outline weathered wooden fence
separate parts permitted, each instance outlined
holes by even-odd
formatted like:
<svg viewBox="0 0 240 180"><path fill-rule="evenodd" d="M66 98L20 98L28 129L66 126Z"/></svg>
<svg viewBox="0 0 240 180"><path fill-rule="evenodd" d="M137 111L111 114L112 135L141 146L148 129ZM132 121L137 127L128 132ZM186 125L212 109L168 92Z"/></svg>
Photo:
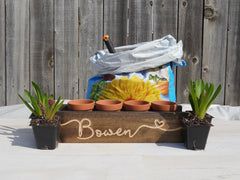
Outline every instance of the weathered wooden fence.
<svg viewBox="0 0 240 180"><path fill-rule="evenodd" d="M68 99L84 98L87 90L87 81L93 74L89 58L96 50L105 48L101 38L105 34L109 34L115 46L130 44L157 39L169 34L173 35L176 39L184 41L184 54L183 58L187 63L186 67L181 67L176 70L176 80L177 102L182 103L187 102L187 97L190 79L202 78L223 86L221 93L216 102L220 104L240 105L240 60L240 0L234 0L0 0L0 105L7 105L20 103L17 93L23 94L24 89L31 89L31 81L36 81L46 92Z"/></svg>

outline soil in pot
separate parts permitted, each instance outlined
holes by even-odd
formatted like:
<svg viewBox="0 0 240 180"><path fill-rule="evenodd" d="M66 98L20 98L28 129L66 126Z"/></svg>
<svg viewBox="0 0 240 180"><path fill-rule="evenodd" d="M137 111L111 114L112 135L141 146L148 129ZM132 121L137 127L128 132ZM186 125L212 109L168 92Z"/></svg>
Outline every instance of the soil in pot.
<svg viewBox="0 0 240 180"><path fill-rule="evenodd" d="M183 117L183 130L184 144L187 149L196 150L201 150L205 149L210 128L212 126L211 123L213 117L207 114L203 120L199 119L196 119L197 117L190 113L188 113L187 117Z"/></svg>
<svg viewBox="0 0 240 180"><path fill-rule="evenodd" d="M106 99L104 100L100 100L96 102L96 109L100 111L120 111L122 108L123 103L122 102L117 100Z"/></svg>
<svg viewBox="0 0 240 180"><path fill-rule="evenodd" d="M169 111L173 112L176 111L177 107L177 103L169 101L152 101L151 104L151 109L154 111Z"/></svg>
<svg viewBox="0 0 240 180"><path fill-rule="evenodd" d="M94 108L95 104L95 101L94 100L86 99L75 99L77 100L72 100L68 102L68 109L75 111L90 111Z"/></svg>
<svg viewBox="0 0 240 180"><path fill-rule="evenodd" d="M129 101L125 101L124 104L124 109L127 111L148 111L150 107L150 103L148 101L138 100L127 100Z"/></svg>
<svg viewBox="0 0 240 180"><path fill-rule="evenodd" d="M40 149L54 149L58 146L59 134L59 128L61 120L62 119L58 116L54 116L54 118L53 120L49 120L37 118L32 119L30 123L30 124L32 127L36 143L37 148Z"/></svg>

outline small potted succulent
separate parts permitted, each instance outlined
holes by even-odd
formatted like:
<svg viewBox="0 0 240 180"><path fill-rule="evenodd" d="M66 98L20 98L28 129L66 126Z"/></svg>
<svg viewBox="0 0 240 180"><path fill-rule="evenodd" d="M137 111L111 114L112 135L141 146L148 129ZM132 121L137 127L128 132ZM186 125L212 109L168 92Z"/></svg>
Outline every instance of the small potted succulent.
<svg viewBox="0 0 240 180"><path fill-rule="evenodd" d="M59 134L59 127L61 119L59 116L55 115L57 111L62 105L64 101L62 100L61 99L61 95L55 102L53 95L51 95L48 97L46 93L42 93L40 88L36 83L32 82L32 85L34 90L35 96L31 95L31 93L25 89L24 92L26 96L30 103L27 102L22 96L18 94L20 98L27 107L28 108L29 108L32 113L30 117L31 119L30 124L32 127L34 135L36 142L37 148L42 149L54 149L56 148L58 144Z"/></svg>
<svg viewBox="0 0 240 180"><path fill-rule="evenodd" d="M211 125L212 127L211 121L213 117L211 115L207 114L207 111L218 95L220 93L221 89L221 85L220 84L214 93L214 84L212 83L210 84L206 83L205 84L203 80L197 80L195 82L193 81L190 82L189 103L190 102L192 109L192 111L188 112L186 116L184 117L183 118L183 124L184 128L183 132L184 138L184 143L187 149L197 150L198 149L205 149L205 145L206 145L208 135Z"/></svg>

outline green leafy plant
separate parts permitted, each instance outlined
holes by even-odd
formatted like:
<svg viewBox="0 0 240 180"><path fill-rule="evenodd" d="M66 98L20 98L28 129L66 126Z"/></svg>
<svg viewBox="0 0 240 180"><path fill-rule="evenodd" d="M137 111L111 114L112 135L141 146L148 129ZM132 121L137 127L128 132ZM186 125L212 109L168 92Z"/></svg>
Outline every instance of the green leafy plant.
<svg viewBox="0 0 240 180"><path fill-rule="evenodd" d="M193 111L195 115L201 119L204 119L206 113L210 106L214 101L220 92L221 90L221 85L218 86L215 92L214 91L214 85L213 83L207 84L209 83L203 83L205 82L201 79L200 81L196 80L195 82L191 80L190 84L189 101L191 105Z"/></svg>
<svg viewBox="0 0 240 180"><path fill-rule="evenodd" d="M53 95L50 95L48 98L46 93L42 93L42 92L39 86L34 82L32 82L32 86L34 90L35 96L31 95L31 93L25 89L24 92L26 96L30 103L28 103L19 93L18 95L23 102L30 110L34 115L36 117L42 117L49 120L52 120L54 116L57 111L62 105L64 101L62 99L61 101L61 96L58 98L56 102L55 101Z"/></svg>

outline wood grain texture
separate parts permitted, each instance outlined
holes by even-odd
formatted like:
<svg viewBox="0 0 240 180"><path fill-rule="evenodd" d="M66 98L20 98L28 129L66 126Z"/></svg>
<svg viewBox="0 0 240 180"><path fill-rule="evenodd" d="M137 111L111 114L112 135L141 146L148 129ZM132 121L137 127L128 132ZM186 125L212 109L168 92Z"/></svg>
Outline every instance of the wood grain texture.
<svg viewBox="0 0 240 180"><path fill-rule="evenodd" d="M142 0L140 1L136 0L133 0L129 1L129 44L134 44L142 42L151 41L152 39L152 5L153 7L152 1L148 0Z"/></svg>
<svg viewBox="0 0 240 180"><path fill-rule="evenodd" d="M22 102L18 97L18 93L23 94L24 89L29 89L29 0L24 0L20 1L16 0L7 0L6 3L6 70L7 84L6 88L7 94L7 105L15 104Z"/></svg>
<svg viewBox="0 0 240 180"><path fill-rule="evenodd" d="M78 0L73 0L67 1L61 0L57 0L54 5L55 7L54 21L55 25L55 39L54 37L55 43L55 58L54 56L55 62L55 97L61 96L65 99L78 99L78 71L79 73L78 64Z"/></svg>
<svg viewBox="0 0 240 180"><path fill-rule="evenodd" d="M4 0L0 0L0 106L6 105L5 102L5 69L5 2Z"/></svg>
<svg viewBox="0 0 240 180"><path fill-rule="evenodd" d="M240 98L239 94L240 90L240 1L238 0L231 0L230 4L229 13L229 21L228 42L227 60L226 75L226 83L225 104L232 105L240 105Z"/></svg>
<svg viewBox="0 0 240 180"><path fill-rule="evenodd" d="M109 0L104 0L104 24L104 34L108 34L110 37L115 47L119 46L126 45L127 41L127 11L128 3L127 5L128 0L113 0L115 1Z"/></svg>
<svg viewBox="0 0 240 180"><path fill-rule="evenodd" d="M154 19L153 20L153 27L154 39L158 39L161 38L166 35L170 34L176 38L177 40L178 14L178 0L156 0L158 1L154 1L153 8Z"/></svg>
<svg viewBox="0 0 240 180"><path fill-rule="evenodd" d="M157 39L169 34L173 35L176 39L183 41L184 54L183 58L187 63L187 67L178 67L176 72L176 90L178 103L188 103L187 97L190 79L202 78L206 81L215 83L215 86L222 83L223 89L214 103L233 105L240 105L240 97L238 93L240 89L239 54L239 33L239 0L203 0L199 1L181 0L98 0L24 0L19 2L15 0L0 0L0 105L14 104L21 103L16 93L22 94L24 89L29 89L31 81L35 81L47 94L54 93L56 97L60 95L67 99L86 98L88 79L94 75L89 58L93 55L95 51L105 47L101 37L105 34L109 34L114 46L119 46Z"/></svg>
<svg viewBox="0 0 240 180"><path fill-rule="evenodd" d="M63 117L61 124L60 136L61 142L70 143L137 143L150 142L148 143L165 142L183 142L181 118L185 113L179 112L155 112L151 111L147 112L122 111L118 112L91 111L69 111L66 106L63 110L57 113Z"/></svg>
<svg viewBox="0 0 240 180"><path fill-rule="evenodd" d="M228 1L222 0L217 1L213 0L205 0L204 21L204 25L203 48L202 71L202 78L207 82L213 82L217 86L221 83L223 87L225 86L225 69L226 59L227 37L227 33L228 11ZM224 104L224 88L219 95L213 103L217 103Z"/></svg>
<svg viewBox="0 0 240 180"><path fill-rule="evenodd" d="M103 48L103 39L102 41L103 33L103 2L102 0L98 1L90 0L92 1L86 0L79 0L79 65L78 69L79 73L79 98L85 98L86 96L87 89L88 83L88 79L94 75L96 74L92 71L92 69L90 59L91 56L98 50Z"/></svg>
<svg viewBox="0 0 240 180"><path fill-rule="evenodd" d="M53 32L53 0L37 0L39 1L33 0L35 1L30 1L30 57L30 81L34 81L39 85L42 90L48 94L54 94L54 59Z"/></svg>
<svg viewBox="0 0 240 180"><path fill-rule="evenodd" d="M153 7L153 15L154 13L153 20L153 39L158 39L164 37L164 36L169 34L173 36L176 40L177 39L178 19L178 0L158 0L156 1L152 1L154 2ZM176 88L176 84L177 86L176 79L176 68L175 69L174 67L173 72L174 70L175 80L174 84ZM174 91L177 92L174 94L177 94L178 91Z"/></svg>
<svg viewBox="0 0 240 180"><path fill-rule="evenodd" d="M179 20L178 39L183 41L183 51L184 53L182 58L186 61L187 65L186 67L178 67L177 72L177 103L188 103L188 96L190 85L190 80L200 79L201 77L202 48L203 20L203 1L179 0Z"/></svg>

